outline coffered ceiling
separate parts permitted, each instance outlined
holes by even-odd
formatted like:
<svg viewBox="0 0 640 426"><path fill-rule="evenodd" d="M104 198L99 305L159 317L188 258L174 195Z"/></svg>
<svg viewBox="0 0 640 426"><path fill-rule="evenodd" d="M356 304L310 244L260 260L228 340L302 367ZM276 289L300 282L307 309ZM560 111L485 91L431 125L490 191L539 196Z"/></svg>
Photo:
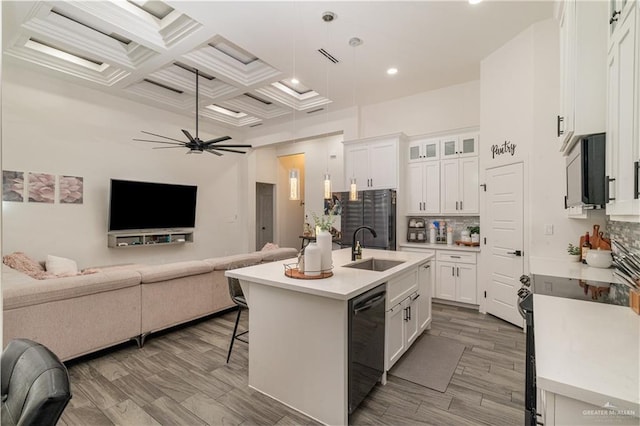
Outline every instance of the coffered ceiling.
<svg viewBox="0 0 640 426"><path fill-rule="evenodd" d="M289 119L294 111L300 117L358 105L370 104L479 78L480 60L533 23L552 16L552 3L543 1L488 1L472 6L465 1L365 2L336 2L154 1L113 1L35 2L3 2L3 45L4 61L137 101L187 115L195 113L195 69L199 72L199 116L223 126L248 129ZM321 17L329 10L335 14L333 22L325 22ZM355 47L348 43L355 36L363 43ZM385 74L390 66L400 70L393 76Z"/></svg>

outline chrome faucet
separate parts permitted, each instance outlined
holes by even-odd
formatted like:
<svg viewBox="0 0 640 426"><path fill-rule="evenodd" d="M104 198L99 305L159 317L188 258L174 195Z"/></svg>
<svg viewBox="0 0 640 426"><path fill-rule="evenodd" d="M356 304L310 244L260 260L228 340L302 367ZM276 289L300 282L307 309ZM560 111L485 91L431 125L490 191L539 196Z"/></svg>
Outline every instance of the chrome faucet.
<svg viewBox="0 0 640 426"><path fill-rule="evenodd" d="M358 231L362 229L366 229L370 231L374 238L376 238L377 234L375 230L371 227L367 226L361 226L357 228L356 228L353 234L352 240L351 253L351 260L354 261L356 260L356 235Z"/></svg>

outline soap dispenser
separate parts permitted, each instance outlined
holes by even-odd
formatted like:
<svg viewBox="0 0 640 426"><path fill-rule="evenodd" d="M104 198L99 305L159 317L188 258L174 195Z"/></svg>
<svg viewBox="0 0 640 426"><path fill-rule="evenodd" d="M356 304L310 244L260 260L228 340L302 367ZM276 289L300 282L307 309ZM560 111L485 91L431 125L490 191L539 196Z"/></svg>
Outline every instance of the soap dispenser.
<svg viewBox="0 0 640 426"><path fill-rule="evenodd" d="M356 243L355 252L355 256L356 260L358 260L362 258L362 248L358 240Z"/></svg>

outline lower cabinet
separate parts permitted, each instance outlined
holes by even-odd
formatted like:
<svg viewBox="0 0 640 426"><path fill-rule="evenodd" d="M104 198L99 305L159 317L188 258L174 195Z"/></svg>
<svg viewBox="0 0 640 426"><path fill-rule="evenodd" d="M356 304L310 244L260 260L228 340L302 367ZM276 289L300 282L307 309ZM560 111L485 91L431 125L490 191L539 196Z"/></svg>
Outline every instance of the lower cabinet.
<svg viewBox="0 0 640 426"><path fill-rule="evenodd" d="M385 370L388 371L406 351L420 333L419 321L420 317L420 307L418 302L421 298L418 279L420 269L418 268L387 283L387 289L385 339Z"/></svg>
<svg viewBox="0 0 640 426"><path fill-rule="evenodd" d="M476 254L471 252L437 251L436 258L436 276L435 297L441 299L473 304L477 304Z"/></svg>
<svg viewBox="0 0 640 426"><path fill-rule="evenodd" d="M418 322L420 332L424 331L425 329L430 328L432 319L432 311L431 307L432 299L432 290L435 274L435 269L431 260L419 266L418 272L419 290L420 297L418 300Z"/></svg>

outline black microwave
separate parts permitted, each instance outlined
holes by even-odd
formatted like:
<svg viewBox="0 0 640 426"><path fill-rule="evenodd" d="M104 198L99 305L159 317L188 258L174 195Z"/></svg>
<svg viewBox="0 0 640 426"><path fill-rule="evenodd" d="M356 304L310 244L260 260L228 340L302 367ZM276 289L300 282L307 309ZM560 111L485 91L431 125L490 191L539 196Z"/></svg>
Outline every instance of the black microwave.
<svg viewBox="0 0 640 426"><path fill-rule="evenodd" d="M605 133L601 133L581 137L567 156L566 167L566 185L565 208L579 206L590 208L601 208L605 206Z"/></svg>

